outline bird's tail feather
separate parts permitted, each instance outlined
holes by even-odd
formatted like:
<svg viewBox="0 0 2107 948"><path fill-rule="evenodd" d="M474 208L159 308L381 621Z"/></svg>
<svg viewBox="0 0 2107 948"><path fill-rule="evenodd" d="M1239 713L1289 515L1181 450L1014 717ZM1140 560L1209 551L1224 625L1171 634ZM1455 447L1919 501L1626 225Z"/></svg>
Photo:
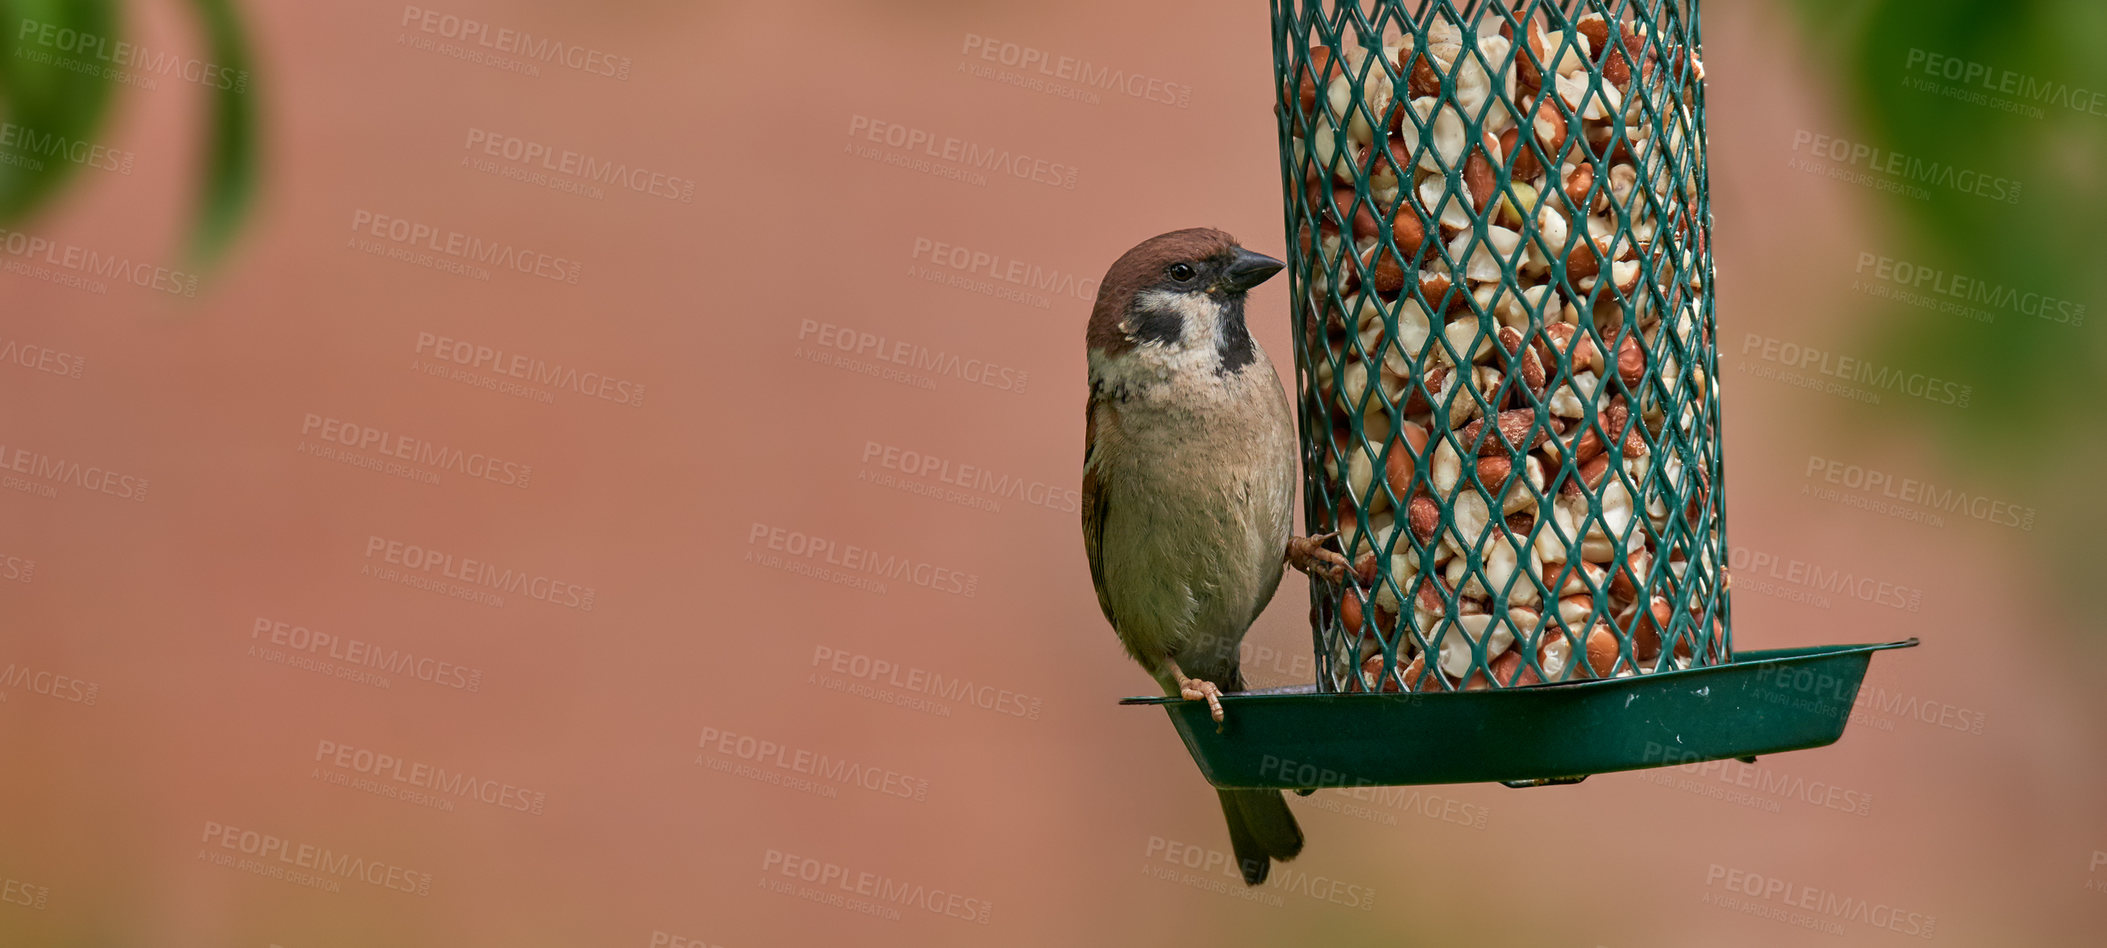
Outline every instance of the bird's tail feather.
<svg viewBox="0 0 2107 948"><path fill-rule="evenodd" d="M1304 837L1282 794L1277 790L1218 790L1234 853L1245 882L1255 887L1267 878L1271 860L1287 861L1297 855L1303 847Z"/></svg>

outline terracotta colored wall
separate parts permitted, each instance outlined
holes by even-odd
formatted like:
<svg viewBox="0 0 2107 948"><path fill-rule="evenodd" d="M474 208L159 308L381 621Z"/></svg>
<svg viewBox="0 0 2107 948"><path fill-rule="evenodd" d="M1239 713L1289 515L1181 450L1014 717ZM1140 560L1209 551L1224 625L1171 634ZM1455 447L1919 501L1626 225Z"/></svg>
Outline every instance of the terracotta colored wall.
<svg viewBox="0 0 2107 948"><path fill-rule="evenodd" d="M1939 944L2089 944L2107 913L2098 655L2044 662L2071 639L2050 620L2023 531L1948 515L1940 526L1820 500L1822 460L1946 483L1907 414L1766 379L1749 332L1817 348L1850 346L1863 303L1853 267L1884 241L1863 190L1790 168L1794 131L1841 127L1819 64L1801 61L1789 23L1750 4L1712 4L1708 24L1731 541L1751 558L1736 587L1742 647L1926 638L1927 647L1875 659L1863 718L1831 749L1528 792L1472 785L1296 801L1310 845L1279 884L1248 898L1232 877L1181 863L1227 849L1214 802L1159 713L1113 704L1149 688L1100 619L1077 539L1084 319L1102 268L1141 236L1208 223L1277 253L1281 234L1265 14L1254 4L567 5L468 0L433 9L612 55L627 79L541 62L535 76L446 54L448 27L382 4L251 4L267 145L267 189L234 257L188 298L107 278L83 288L49 272L0 272L0 337L77 358L79 376L0 363L0 444L43 458L0 493L0 620L0 706L0 940L10 945L1043 945L1430 939L1557 945L1902 944L1910 938L1823 908L1848 899L1934 919ZM125 92L106 141L137 154L133 174L87 173L57 212L21 229L57 244L174 268L197 147L198 87L166 79ZM1292 576L1246 647L1256 683L1306 676L1302 579ZM1040 91L986 77L1009 45L1145 77L1134 96L1052 76ZM382 868L317 887L242 866L299 868L305 845ZM449 272L449 239L509 248L531 271ZM147 42L186 48L195 37L179 6L145 4L134 25ZM966 177L945 147L1006 150L1037 177ZM642 192L607 183L582 193L564 154L644 170ZM1284 288L1255 293L1253 328L1272 353L1288 351ZM1807 567L1889 583L1873 600L1811 588ZM969 466L1025 485L1012 495L943 483ZM117 487L33 473L58 461L115 472ZM937 158L867 138L875 122L901 125ZM486 794L432 790L421 766L474 777ZM414 655L410 667L359 678L366 650ZM891 557L914 564L903 577L868 581ZM831 556L854 583L808 569Z"/></svg>

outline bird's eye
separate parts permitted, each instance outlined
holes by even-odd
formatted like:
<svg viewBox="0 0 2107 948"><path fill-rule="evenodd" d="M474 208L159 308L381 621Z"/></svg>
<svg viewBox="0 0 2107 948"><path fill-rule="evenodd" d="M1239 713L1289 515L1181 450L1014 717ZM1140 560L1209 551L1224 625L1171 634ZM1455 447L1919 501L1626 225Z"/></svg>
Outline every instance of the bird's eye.
<svg viewBox="0 0 2107 948"><path fill-rule="evenodd" d="M1191 281L1196 275L1195 268L1183 262L1170 265L1165 272L1176 282L1183 283Z"/></svg>

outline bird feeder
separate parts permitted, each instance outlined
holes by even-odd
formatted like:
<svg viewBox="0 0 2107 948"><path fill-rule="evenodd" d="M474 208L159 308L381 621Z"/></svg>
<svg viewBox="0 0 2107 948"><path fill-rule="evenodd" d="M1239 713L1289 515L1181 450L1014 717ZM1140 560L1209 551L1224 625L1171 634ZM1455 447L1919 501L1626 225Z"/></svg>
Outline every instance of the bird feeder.
<svg viewBox="0 0 2107 948"><path fill-rule="evenodd" d="M1907 643L1735 652L1730 612L1700 33L1694 0L1272 0L1272 28L1308 533L1332 534L1350 566L1342 582L1311 582L1316 682L1299 688L1227 695L1219 728L1203 703L1161 698L1129 700L1164 704L1206 777L1219 787L1282 788L1496 781L1520 786L1575 782L1589 774L1817 747L1840 738L1872 652Z"/></svg>

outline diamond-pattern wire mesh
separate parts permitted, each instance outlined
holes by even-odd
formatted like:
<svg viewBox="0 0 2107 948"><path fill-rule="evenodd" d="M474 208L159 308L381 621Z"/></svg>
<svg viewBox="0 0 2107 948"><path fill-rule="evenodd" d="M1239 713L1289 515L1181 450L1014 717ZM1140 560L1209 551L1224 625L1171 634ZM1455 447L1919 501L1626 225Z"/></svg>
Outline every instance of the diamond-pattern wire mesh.
<svg viewBox="0 0 2107 948"><path fill-rule="evenodd" d="M1273 28L1305 478L1306 522L1312 534L1336 530L1353 566L1344 589L1313 582L1312 622L1322 691L1447 691L1634 674L1727 661L1730 645L1700 46L1695 0L1363 0L1272 0Z"/></svg>

